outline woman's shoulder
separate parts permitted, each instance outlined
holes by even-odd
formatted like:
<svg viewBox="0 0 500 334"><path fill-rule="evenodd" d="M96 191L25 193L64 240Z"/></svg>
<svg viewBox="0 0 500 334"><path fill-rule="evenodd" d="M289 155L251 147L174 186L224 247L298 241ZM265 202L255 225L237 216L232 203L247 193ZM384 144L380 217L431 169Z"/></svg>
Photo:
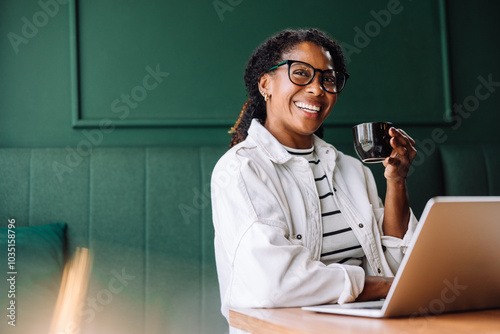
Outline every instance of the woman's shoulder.
<svg viewBox="0 0 500 334"><path fill-rule="evenodd" d="M261 158L258 148L251 140L247 139L232 147L221 156L214 167L213 174L222 172L226 173L231 172L230 174L234 174L239 171L246 166L254 166Z"/></svg>
<svg viewBox="0 0 500 334"><path fill-rule="evenodd" d="M246 157L251 156L251 152L255 150L256 145L251 143L248 139L241 142L227 150L219 159L217 164L226 163L238 160L242 157Z"/></svg>

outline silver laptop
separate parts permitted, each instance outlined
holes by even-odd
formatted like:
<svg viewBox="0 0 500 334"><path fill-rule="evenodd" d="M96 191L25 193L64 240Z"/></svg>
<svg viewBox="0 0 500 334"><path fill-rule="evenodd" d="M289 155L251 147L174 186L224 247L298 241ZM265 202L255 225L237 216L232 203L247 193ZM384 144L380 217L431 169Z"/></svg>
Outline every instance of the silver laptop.
<svg viewBox="0 0 500 334"><path fill-rule="evenodd" d="M435 315L450 312L494 308L500 308L500 197L435 197L427 203L414 236L394 280L386 299L381 301L348 303L343 305L333 304L306 307L302 309L319 312L380 318L404 316Z"/></svg>

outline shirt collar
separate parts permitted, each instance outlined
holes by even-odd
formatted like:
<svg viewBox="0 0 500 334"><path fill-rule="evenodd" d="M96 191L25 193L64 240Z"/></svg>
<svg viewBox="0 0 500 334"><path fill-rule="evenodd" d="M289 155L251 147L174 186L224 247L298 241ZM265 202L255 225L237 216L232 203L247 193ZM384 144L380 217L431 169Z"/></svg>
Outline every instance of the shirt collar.
<svg viewBox="0 0 500 334"><path fill-rule="evenodd" d="M253 119L248 130L248 135L254 142L269 158L272 161L279 164L284 164L293 157L273 135L260 123L258 119ZM314 136L314 145L315 149L318 154L324 153L328 150L331 150L332 158L335 159L338 153L336 149L331 145L327 143L315 135Z"/></svg>

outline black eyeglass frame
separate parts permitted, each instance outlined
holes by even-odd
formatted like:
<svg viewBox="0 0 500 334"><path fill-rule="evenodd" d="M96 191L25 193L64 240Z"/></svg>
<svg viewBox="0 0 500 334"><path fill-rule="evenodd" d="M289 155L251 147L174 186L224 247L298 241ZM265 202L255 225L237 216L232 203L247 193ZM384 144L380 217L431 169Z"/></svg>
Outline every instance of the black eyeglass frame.
<svg viewBox="0 0 500 334"><path fill-rule="evenodd" d="M292 60L285 60L274 66L267 71L269 72L283 65L288 64L288 76L290 81L294 84L300 86L306 86L310 84L314 79L317 71L321 74L321 78L320 82L323 89L327 92L333 94L337 94L343 91L349 77L349 74L341 71L331 70L323 70L314 68L313 66L307 63L302 61ZM290 66L294 63L301 63L309 66L314 70L313 74L309 81L305 84L298 84L293 81L290 76ZM323 80L323 73L327 72L332 71L336 74L338 73L343 75L345 79L343 84L340 90L336 92L332 92L328 90L324 87ZM336 85L336 86L338 90L338 86ZM334 77L337 78L337 75Z"/></svg>

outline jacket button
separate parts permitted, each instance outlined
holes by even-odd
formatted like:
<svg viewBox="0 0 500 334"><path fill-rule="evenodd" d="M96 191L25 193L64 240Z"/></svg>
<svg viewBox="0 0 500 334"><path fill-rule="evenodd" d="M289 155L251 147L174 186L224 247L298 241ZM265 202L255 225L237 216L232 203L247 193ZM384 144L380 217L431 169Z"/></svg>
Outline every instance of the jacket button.
<svg viewBox="0 0 500 334"><path fill-rule="evenodd" d="M301 238L302 240L302 238L301 234L297 234L296 238L300 240Z"/></svg>
<svg viewBox="0 0 500 334"><path fill-rule="evenodd" d="M365 227L364 226L361 222L358 226L361 228Z"/></svg>
<svg viewBox="0 0 500 334"><path fill-rule="evenodd" d="M381 269L379 267L377 270L379 274L381 273Z"/></svg>

